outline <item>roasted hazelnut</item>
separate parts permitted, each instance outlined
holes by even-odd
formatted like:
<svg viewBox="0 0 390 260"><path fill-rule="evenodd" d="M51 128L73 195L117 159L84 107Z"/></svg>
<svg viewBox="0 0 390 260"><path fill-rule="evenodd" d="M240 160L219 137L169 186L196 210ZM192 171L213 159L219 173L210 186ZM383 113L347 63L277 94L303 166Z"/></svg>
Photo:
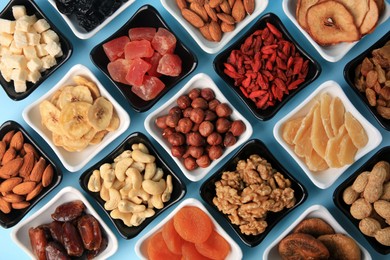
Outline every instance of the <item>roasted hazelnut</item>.
<svg viewBox="0 0 390 260"><path fill-rule="evenodd" d="M166 118L166 121L165 122L168 127L175 128L177 125L180 118L180 115L176 114L168 114Z"/></svg>
<svg viewBox="0 0 390 260"><path fill-rule="evenodd" d="M201 90L201 97L203 97L206 101L210 101L214 99L215 99L215 95L214 91L210 88L204 88L202 89Z"/></svg>
<svg viewBox="0 0 390 260"><path fill-rule="evenodd" d="M185 134L190 132L193 126L193 122L188 118L181 118L179 121L177 126L176 129L178 131Z"/></svg>
<svg viewBox="0 0 390 260"><path fill-rule="evenodd" d="M222 136L218 133L216 132L214 132L210 134L207 138L207 143L210 145L217 145L221 144L223 140Z"/></svg>
<svg viewBox="0 0 390 260"><path fill-rule="evenodd" d="M201 93L200 89L196 88L195 88L191 90L190 91L188 94L189 98L192 100L193 100L198 97L200 96L200 91Z"/></svg>
<svg viewBox="0 0 390 260"><path fill-rule="evenodd" d="M205 154L206 155L203 155L197 159L196 160L197 165L202 168L205 168L209 166L211 162L209 156Z"/></svg>
<svg viewBox="0 0 390 260"><path fill-rule="evenodd" d="M231 123L231 126L229 130L235 137L239 136L244 133L246 129L246 125L244 124L242 120L236 120Z"/></svg>
<svg viewBox="0 0 390 260"><path fill-rule="evenodd" d="M213 145L209 147L208 151L208 155L211 160L215 160L221 157L223 153L223 148L219 145Z"/></svg>
<svg viewBox="0 0 390 260"><path fill-rule="evenodd" d="M198 132L200 124L198 122L197 124L193 124L193 126L191 130L191 131L196 132Z"/></svg>
<svg viewBox="0 0 390 260"><path fill-rule="evenodd" d="M182 110L177 106L173 106L175 107L170 108L168 113L171 114L178 114L181 118L182 112Z"/></svg>
<svg viewBox="0 0 390 260"><path fill-rule="evenodd" d="M179 158L183 157L184 153L185 155L186 150L184 146L172 146L171 148L171 152L172 156Z"/></svg>
<svg viewBox="0 0 390 260"><path fill-rule="evenodd" d="M198 133L200 132L191 132L186 135L186 141L187 145L196 146L203 146L205 143L205 139Z"/></svg>
<svg viewBox="0 0 390 260"><path fill-rule="evenodd" d="M183 117L190 117L190 114L193 108L191 107L187 107L187 108L183 110Z"/></svg>
<svg viewBox="0 0 390 260"><path fill-rule="evenodd" d="M226 147L233 146L237 141L236 137L230 132L227 132L224 137L223 145Z"/></svg>
<svg viewBox="0 0 390 260"><path fill-rule="evenodd" d="M210 101L209 101L208 105L210 110L213 111L215 111L215 109L217 106L218 105L222 102L218 101L220 100L214 99Z"/></svg>
<svg viewBox="0 0 390 260"><path fill-rule="evenodd" d="M171 134L175 132L176 131L172 128L168 127L164 129L162 133L162 137L166 139L168 139L168 138Z"/></svg>
<svg viewBox="0 0 390 260"><path fill-rule="evenodd" d="M210 110L206 110L205 113L205 115L204 120L207 121L213 121L217 119L217 115L215 114L216 113Z"/></svg>
<svg viewBox="0 0 390 260"><path fill-rule="evenodd" d="M160 117L156 118L155 123L158 128L163 129L167 128L166 122L166 118L167 116L165 115L163 116L158 116Z"/></svg>
<svg viewBox="0 0 390 260"><path fill-rule="evenodd" d="M183 134L176 132L172 133L172 134L168 136L168 142L173 146L179 146L184 144L185 142L185 138Z"/></svg>
<svg viewBox="0 0 390 260"><path fill-rule="evenodd" d="M190 119L195 123L201 124L199 123L203 122L204 118L204 111L200 108L193 108L191 111L190 115Z"/></svg>
<svg viewBox="0 0 390 260"><path fill-rule="evenodd" d="M203 155L204 151L204 148L201 146L189 146L187 150L188 154L195 158L198 158Z"/></svg>
<svg viewBox="0 0 390 260"><path fill-rule="evenodd" d="M222 117L220 118L218 118L215 124L216 128L216 131L219 133L225 133L230 129L231 123L232 122L227 119Z"/></svg>
<svg viewBox="0 0 390 260"><path fill-rule="evenodd" d="M180 96L177 100L177 104L180 109L184 109L190 106L191 104L191 100L187 95L184 95Z"/></svg>
<svg viewBox="0 0 390 260"><path fill-rule="evenodd" d="M196 98L191 102L191 107L196 108L200 108L204 110L208 108L208 103L204 98L200 97Z"/></svg>
<svg viewBox="0 0 390 260"><path fill-rule="evenodd" d="M209 121L203 121L199 126L199 132L202 136L206 137L210 135L214 130L214 125Z"/></svg>
<svg viewBox="0 0 390 260"><path fill-rule="evenodd" d="M196 169L198 166L195 159L193 157L189 156L190 157L185 158L183 162L184 162L184 165L186 169L191 171L192 170Z"/></svg>
<svg viewBox="0 0 390 260"><path fill-rule="evenodd" d="M215 111L217 115L217 116L222 117L227 117L231 115L232 114L232 110L228 104L226 103L222 103L218 105L217 105L215 109Z"/></svg>

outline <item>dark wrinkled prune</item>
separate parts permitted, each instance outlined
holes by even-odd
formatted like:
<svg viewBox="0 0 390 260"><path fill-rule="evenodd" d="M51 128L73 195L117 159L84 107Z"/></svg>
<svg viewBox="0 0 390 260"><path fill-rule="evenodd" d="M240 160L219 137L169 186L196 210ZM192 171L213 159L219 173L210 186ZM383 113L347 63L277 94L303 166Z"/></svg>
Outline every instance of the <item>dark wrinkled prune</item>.
<svg viewBox="0 0 390 260"><path fill-rule="evenodd" d="M77 16L79 21L79 25L85 29L87 31L91 31L104 21L105 18L104 17L101 13L95 11L91 11L85 15L81 15Z"/></svg>
<svg viewBox="0 0 390 260"><path fill-rule="evenodd" d="M98 9L100 13L106 17L112 14L115 10L113 4L111 0L102 0L101 5L100 3L99 9Z"/></svg>
<svg viewBox="0 0 390 260"><path fill-rule="evenodd" d="M89 250L99 250L101 246L102 238L101 230L100 227L99 223L96 219L96 218L91 215L88 214L83 216L78 220L77 227L79 232L85 248Z"/></svg>
<svg viewBox="0 0 390 260"><path fill-rule="evenodd" d="M78 257L82 255L84 251L84 247L80 236L75 226L69 222L64 222L62 227L63 231L63 244L68 255L70 256L74 256Z"/></svg>
<svg viewBox="0 0 390 260"><path fill-rule="evenodd" d="M47 234L45 233L47 233L45 229L41 227L38 227L34 228L30 228L29 231L29 236L32 249L32 250L39 260L45 260L46 256L45 249L48 243Z"/></svg>
<svg viewBox="0 0 390 260"><path fill-rule="evenodd" d="M52 218L57 221L63 222L67 221L71 221L75 219L81 215L85 209L85 206L81 200L77 200L73 201L62 204L56 208L55 212L51 215Z"/></svg>
<svg viewBox="0 0 390 260"><path fill-rule="evenodd" d="M58 221L54 221L50 223L49 228L52 239L53 239L61 243L61 244L63 243L62 234L63 233L62 226L63 223Z"/></svg>
<svg viewBox="0 0 390 260"><path fill-rule="evenodd" d="M60 2L56 1L56 5L58 10L63 14L67 15L71 15L74 11L74 9L75 9L73 4L67 5L64 4Z"/></svg>
<svg viewBox="0 0 390 260"><path fill-rule="evenodd" d="M65 248L64 250L63 246L56 242L52 241L48 243L45 249L46 259L49 260L66 260L70 259L66 253Z"/></svg>
<svg viewBox="0 0 390 260"><path fill-rule="evenodd" d="M75 8L78 13L87 14L87 12L91 10L93 6L95 1L93 0L79 0Z"/></svg>

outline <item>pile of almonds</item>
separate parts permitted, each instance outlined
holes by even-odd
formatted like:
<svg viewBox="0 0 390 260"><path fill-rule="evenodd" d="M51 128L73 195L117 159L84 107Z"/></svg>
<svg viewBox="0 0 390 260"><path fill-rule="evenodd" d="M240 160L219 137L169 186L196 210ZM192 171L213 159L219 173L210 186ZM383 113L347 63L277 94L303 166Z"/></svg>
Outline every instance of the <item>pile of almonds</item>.
<svg viewBox="0 0 390 260"><path fill-rule="evenodd" d="M176 2L181 11L182 16L193 26L199 29L204 38L210 41L220 42L223 32L232 32L235 28L235 24L243 20L247 14L251 15L255 8L255 0L176 0Z"/></svg>
<svg viewBox="0 0 390 260"><path fill-rule="evenodd" d="M26 143L23 135L21 131L10 130L6 133L0 142L0 209L4 214L8 214L14 209L24 209L30 205L30 201L36 197L45 187L49 186L53 178L53 166L47 163L45 159L39 155L34 147L30 143Z"/></svg>

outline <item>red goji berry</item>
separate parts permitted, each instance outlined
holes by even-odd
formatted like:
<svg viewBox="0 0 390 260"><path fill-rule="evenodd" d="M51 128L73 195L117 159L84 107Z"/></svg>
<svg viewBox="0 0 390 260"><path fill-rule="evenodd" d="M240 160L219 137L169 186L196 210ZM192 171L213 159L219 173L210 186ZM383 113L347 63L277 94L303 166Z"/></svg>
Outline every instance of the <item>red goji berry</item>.
<svg viewBox="0 0 390 260"><path fill-rule="evenodd" d="M269 98L269 93L267 93L259 99L260 100L256 102L256 107L262 109L267 102Z"/></svg>
<svg viewBox="0 0 390 260"><path fill-rule="evenodd" d="M270 34L270 32L268 28L266 28L262 31L261 38L262 36L262 40L263 40L267 39Z"/></svg>
<svg viewBox="0 0 390 260"><path fill-rule="evenodd" d="M237 73L238 72L233 72L229 70L225 69L224 68L224 73L230 77L234 79L242 78L243 76Z"/></svg>
<svg viewBox="0 0 390 260"><path fill-rule="evenodd" d="M267 93L267 91L265 90L256 90L254 91L253 91L249 94L249 98L255 98L260 97Z"/></svg>
<svg viewBox="0 0 390 260"><path fill-rule="evenodd" d="M281 37L282 39L282 33L272 24L267 22L266 24L272 34L276 36L276 38L280 39Z"/></svg>
<svg viewBox="0 0 390 260"><path fill-rule="evenodd" d="M290 90L296 89L299 85L300 84L305 81L303 80L305 79L298 79L289 84L287 88Z"/></svg>

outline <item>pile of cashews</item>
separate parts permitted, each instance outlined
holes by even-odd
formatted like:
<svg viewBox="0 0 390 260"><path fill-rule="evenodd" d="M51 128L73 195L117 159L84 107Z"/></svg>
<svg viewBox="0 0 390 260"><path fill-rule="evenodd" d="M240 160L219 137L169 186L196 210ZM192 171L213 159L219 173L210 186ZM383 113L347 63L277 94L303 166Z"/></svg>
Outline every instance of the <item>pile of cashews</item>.
<svg viewBox="0 0 390 260"><path fill-rule="evenodd" d="M159 209L164 208L164 203L170 200L173 189L172 176L168 174L164 180L164 173L161 168L156 166L155 157L149 153L148 148L142 143L131 145L131 150L125 150L120 155L115 158L113 163L106 163L101 165L98 170L94 170L89 179L88 184L88 190L95 192L100 192L100 197L105 201L104 208L109 211L112 218L122 220L127 227L138 226L147 218L153 216L155 212L154 208Z"/></svg>

